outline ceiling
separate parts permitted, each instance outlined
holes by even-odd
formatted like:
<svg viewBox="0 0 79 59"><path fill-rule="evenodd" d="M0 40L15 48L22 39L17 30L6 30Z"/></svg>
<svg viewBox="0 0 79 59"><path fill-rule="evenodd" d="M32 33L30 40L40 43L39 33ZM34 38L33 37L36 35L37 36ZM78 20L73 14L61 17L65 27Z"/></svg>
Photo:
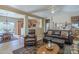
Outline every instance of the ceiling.
<svg viewBox="0 0 79 59"><path fill-rule="evenodd" d="M24 15L23 15L16 13L9 11L1 9L0 10L0 16L6 16L14 18L24 18Z"/></svg>
<svg viewBox="0 0 79 59"><path fill-rule="evenodd" d="M50 18L51 14L52 15L54 14L50 12L52 11L55 11L55 15L56 14L63 12L69 13L78 12L79 12L79 5L9 5L9 6L23 11L31 13L35 15L40 16L46 18ZM10 13L11 15L15 15L17 14ZM3 12L4 12L4 11L3 10ZM9 14L9 16L10 16L10 15ZM17 15L17 16L18 16L19 15ZM20 15L20 17L21 17L21 16Z"/></svg>

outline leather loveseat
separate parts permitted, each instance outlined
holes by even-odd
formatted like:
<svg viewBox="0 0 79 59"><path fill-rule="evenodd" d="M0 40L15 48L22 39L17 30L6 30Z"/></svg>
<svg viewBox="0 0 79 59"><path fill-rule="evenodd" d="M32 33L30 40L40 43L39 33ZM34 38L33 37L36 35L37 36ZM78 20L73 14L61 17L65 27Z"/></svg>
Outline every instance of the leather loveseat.
<svg viewBox="0 0 79 59"><path fill-rule="evenodd" d="M48 39L45 37L49 37L52 38L51 40L52 42L54 38L55 41L55 39L58 40L64 40L63 46L65 44L71 45L73 42L73 38L71 34L71 31L67 30L48 30L45 34L44 32L44 36L43 40L44 42L48 42ZM63 35L62 33L66 33L68 35ZM56 41L56 43L57 43L57 42Z"/></svg>

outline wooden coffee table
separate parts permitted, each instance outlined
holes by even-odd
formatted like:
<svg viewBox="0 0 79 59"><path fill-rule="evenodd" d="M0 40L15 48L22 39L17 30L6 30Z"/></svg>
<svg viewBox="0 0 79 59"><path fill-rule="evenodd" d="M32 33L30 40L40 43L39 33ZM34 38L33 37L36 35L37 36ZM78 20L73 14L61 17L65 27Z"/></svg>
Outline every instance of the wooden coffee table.
<svg viewBox="0 0 79 59"><path fill-rule="evenodd" d="M49 50L46 48L47 44L44 45L38 48L37 49L37 54L55 54L59 53L60 47L56 44L52 43L55 45L53 45L53 49L51 50Z"/></svg>

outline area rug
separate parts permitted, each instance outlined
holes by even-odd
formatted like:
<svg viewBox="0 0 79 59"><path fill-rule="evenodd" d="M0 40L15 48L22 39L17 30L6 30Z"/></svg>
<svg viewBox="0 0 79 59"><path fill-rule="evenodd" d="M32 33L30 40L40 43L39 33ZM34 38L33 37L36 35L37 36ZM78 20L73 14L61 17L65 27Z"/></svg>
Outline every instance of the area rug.
<svg viewBox="0 0 79 59"><path fill-rule="evenodd" d="M9 40L5 40L7 41L0 40L0 44L3 43L5 43L11 41L16 40L18 39L14 37Z"/></svg>
<svg viewBox="0 0 79 59"><path fill-rule="evenodd" d="M16 50L13 51L13 54L36 54L36 50L35 47L30 47L26 48L22 47L23 48L20 48Z"/></svg>
<svg viewBox="0 0 79 59"><path fill-rule="evenodd" d="M37 47L33 46L29 46L26 48L23 47L15 50L14 49L13 54L37 54L37 52L36 48L38 48L44 44L42 41L43 40L39 40L38 42L37 40ZM61 49L58 54L63 54L65 52L63 51L65 50Z"/></svg>
<svg viewBox="0 0 79 59"><path fill-rule="evenodd" d="M35 47L31 47L25 48L23 47L18 49L13 51L13 54L37 54L37 51ZM63 54L63 51L62 48L58 54Z"/></svg>
<svg viewBox="0 0 79 59"><path fill-rule="evenodd" d="M17 49L13 51L13 54L36 54L36 50L35 47L30 47L26 48L22 47L22 48ZM61 48L58 54L71 54L71 46L67 45L62 49Z"/></svg>
<svg viewBox="0 0 79 59"><path fill-rule="evenodd" d="M13 51L13 54L36 54L36 47L34 46L29 46L26 48L22 47L22 48L17 49ZM42 44L43 46L43 44L42 40L38 40L40 41L37 41L37 48L39 48Z"/></svg>
<svg viewBox="0 0 79 59"><path fill-rule="evenodd" d="M64 50L64 54L79 54L79 42L78 44L66 45L65 46Z"/></svg>
<svg viewBox="0 0 79 59"><path fill-rule="evenodd" d="M64 48L64 54L71 54L71 45L65 45Z"/></svg>
<svg viewBox="0 0 79 59"><path fill-rule="evenodd" d="M44 44L37 44L37 47L33 46L29 46L26 48L23 47L15 50L14 49L13 54L37 54L37 50L35 50ZM64 53L64 49L63 48L61 49L60 50L58 54L63 54ZM39 42L40 42L40 41L39 40Z"/></svg>

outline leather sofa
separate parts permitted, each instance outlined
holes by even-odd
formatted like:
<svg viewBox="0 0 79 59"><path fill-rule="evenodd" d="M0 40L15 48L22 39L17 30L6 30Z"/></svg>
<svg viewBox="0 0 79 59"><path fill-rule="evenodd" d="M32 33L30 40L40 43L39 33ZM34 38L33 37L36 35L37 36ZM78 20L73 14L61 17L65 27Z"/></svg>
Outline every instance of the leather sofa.
<svg viewBox="0 0 79 59"><path fill-rule="evenodd" d="M52 38L51 41L54 39L59 40L64 40L65 42L64 41L63 45L66 44L71 45L73 42L73 38L71 34L70 35L71 31L63 30L48 30L45 34L44 32L44 36L43 41L46 42L49 40L44 37L51 37ZM63 36L61 35L62 31L67 33L68 35L67 36ZM48 33L49 32L51 33ZM55 34L55 32L56 32L56 33ZM57 43L57 42L56 41L56 43Z"/></svg>

